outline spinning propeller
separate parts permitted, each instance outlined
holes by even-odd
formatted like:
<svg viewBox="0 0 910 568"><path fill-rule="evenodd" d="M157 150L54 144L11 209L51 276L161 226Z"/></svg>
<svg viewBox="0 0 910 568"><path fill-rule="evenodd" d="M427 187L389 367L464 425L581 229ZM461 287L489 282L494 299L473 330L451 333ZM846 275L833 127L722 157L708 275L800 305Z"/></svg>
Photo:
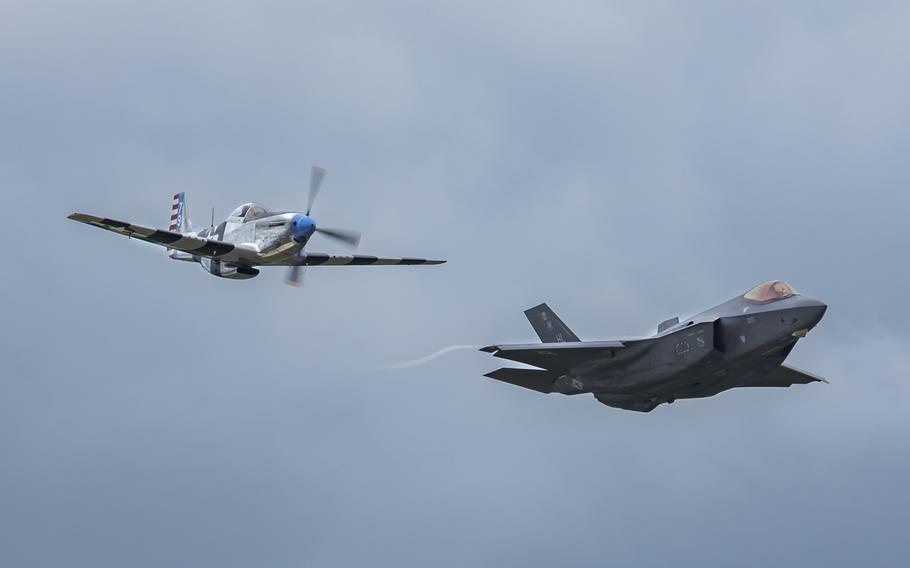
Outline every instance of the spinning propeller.
<svg viewBox="0 0 910 568"><path fill-rule="evenodd" d="M325 175L325 170L317 166L312 167L307 208L305 214L295 214L290 224L290 234L297 245L292 259L287 278L287 283L297 286L302 285L303 272L305 268L301 254L310 237L317 232L331 239L339 242L354 249L358 246L361 236L360 232L348 230L318 227L310 214Z"/></svg>

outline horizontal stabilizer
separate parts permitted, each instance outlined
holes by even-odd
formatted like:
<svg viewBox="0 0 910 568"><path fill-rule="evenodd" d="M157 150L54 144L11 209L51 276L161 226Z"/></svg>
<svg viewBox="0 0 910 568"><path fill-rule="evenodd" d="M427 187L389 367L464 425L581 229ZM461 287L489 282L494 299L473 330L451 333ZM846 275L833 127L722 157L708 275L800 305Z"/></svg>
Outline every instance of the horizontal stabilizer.
<svg viewBox="0 0 910 568"><path fill-rule="evenodd" d="M549 393L553 392L553 383L560 374L550 371L530 369L501 368L492 372L486 374L485 376L518 386L544 393Z"/></svg>
<svg viewBox="0 0 910 568"><path fill-rule="evenodd" d="M529 321L543 343L578 342L580 340L553 311L545 302L524 312Z"/></svg>
<svg viewBox="0 0 910 568"><path fill-rule="evenodd" d="M743 386L754 387L788 387L794 384L806 384L814 382L820 382L829 383L826 379L787 365L782 364L766 375L757 381Z"/></svg>

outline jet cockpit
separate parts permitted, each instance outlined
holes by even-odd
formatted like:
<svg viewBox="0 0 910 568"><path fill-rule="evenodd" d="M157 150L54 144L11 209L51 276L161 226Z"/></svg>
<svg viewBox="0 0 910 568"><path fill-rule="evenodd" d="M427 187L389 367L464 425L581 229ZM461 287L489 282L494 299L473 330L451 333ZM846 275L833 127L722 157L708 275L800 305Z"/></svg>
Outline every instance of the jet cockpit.
<svg viewBox="0 0 910 568"><path fill-rule="evenodd" d="M799 294L794 288L784 281L780 280L771 280L758 285L742 296L744 299L764 303L799 295Z"/></svg>

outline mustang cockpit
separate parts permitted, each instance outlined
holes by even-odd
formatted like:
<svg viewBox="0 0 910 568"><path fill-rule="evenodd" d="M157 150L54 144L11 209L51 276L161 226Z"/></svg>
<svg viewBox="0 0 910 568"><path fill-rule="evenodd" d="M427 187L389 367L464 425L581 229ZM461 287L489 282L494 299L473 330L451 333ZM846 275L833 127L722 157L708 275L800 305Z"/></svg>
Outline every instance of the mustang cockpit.
<svg viewBox="0 0 910 568"><path fill-rule="evenodd" d="M255 202L251 202L242 205L236 208L229 216L231 218L241 218L245 222L247 222L260 217L266 216L270 214L269 210L264 206Z"/></svg>
<svg viewBox="0 0 910 568"><path fill-rule="evenodd" d="M743 298L753 301L763 303L800 295L797 291L787 283L781 280L771 280L758 285L744 295Z"/></svg>

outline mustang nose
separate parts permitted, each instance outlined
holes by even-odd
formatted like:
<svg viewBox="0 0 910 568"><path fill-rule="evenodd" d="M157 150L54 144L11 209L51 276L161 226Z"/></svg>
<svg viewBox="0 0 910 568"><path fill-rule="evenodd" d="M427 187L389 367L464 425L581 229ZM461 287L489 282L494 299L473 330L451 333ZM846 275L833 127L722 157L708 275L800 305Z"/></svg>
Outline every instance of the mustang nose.
<svg viewBox="0 0 910 568"><path fill-rule="evenodd" d="M296 214L293 218L290 225L290 232L295 241L303 241L309 238L315 232L316 226L314 220L308 216L303 214Z"/></svg>

